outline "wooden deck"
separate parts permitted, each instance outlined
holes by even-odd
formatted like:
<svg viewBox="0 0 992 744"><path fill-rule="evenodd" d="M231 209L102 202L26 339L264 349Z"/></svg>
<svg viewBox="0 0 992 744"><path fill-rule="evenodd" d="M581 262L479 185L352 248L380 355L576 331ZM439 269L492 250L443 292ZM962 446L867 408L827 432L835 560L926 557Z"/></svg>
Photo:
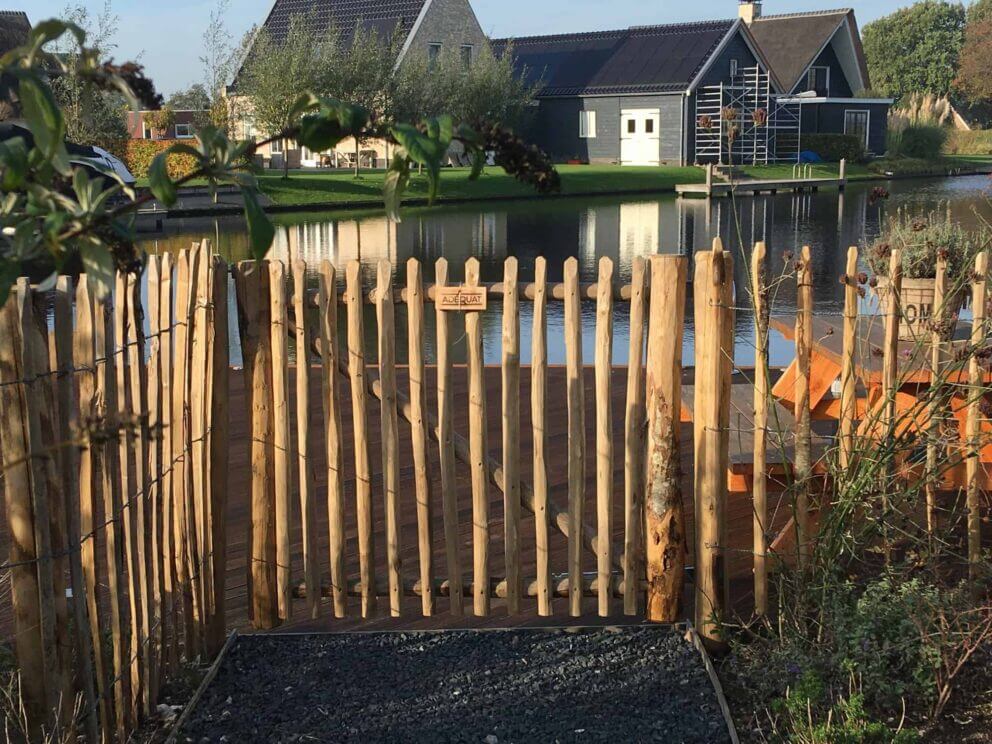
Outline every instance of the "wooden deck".
<svg viewBox="0 0 992 744"><path fill-rule="evenodd" d="M796 193L796 192L817 191L821 188L836 187L843 189L846 184L846 179L838 178L802 178L798 179L739 180L732 182L724 182L681 184L675 185L676 195L690 197L725 197L733 194L739 196L752 196L763 193L774 194L780 191Z"/></svg>

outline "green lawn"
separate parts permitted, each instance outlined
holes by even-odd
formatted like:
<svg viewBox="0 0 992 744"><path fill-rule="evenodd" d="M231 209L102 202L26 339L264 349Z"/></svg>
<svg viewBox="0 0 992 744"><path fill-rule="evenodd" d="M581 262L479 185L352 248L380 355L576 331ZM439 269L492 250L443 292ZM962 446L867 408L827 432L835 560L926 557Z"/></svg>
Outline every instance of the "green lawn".
<svg viewBox="0 0 992 744"><path fill-rule="evenodd" d="M359 202L380 200L385 171L363 171L357 180L350 171L293 171L289 180L284 180L279 172L267 172L258 177L261 190L277 204L321 204ZM627 167L588 165L558 165L562 183L562 194L593 194L630 191L672 191L676 184L700 182L705 178L701 169L690 167ZM442 171L441 199L476 199L526 197L535 193L529 186L521 184L498 168L488 168L478 180L470 182L468 168L447 168ZM427 194L427 176L413 174L406 192L406 199L424 199Z"/></svg>

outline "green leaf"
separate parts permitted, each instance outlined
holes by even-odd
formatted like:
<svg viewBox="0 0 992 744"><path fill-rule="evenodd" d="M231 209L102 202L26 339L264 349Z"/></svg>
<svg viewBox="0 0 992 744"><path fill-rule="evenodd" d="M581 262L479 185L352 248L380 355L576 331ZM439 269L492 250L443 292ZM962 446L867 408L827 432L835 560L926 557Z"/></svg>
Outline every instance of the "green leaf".
<svg viewBox="0 0 992 744"><path fill-rule="evenodd" d="M167 158L170 151L165 151L154 158L148 172L149 186L154 196L166 206L172 206L176 201L177 196L175 184L169 176Z"/></svg>
<svg viewBox="0 0 992 744"><path fill-rule="evenodd" d="M314 152L321 152L332 148L349 135L345 131L337 120L328 119L318 114L306 116L302 119L297 140L300 144Z"/></svg>
<svg viewBox="0 0 992 744"><path fill-rule="evenodd" d="M9 258L0 258L0 306L6 303L10 293L21 273L21 265L20 261Z"/></svg>
<svg viewBox="0 0 992 744"><path fill-rule="evenodd" d="M310 92L301 95L292 106L287 117L287 122L293 122L302 114L315 108L320 105L319 99Z"/></svg>
<svg viewBox="0 0 992 744"><path fill-rule="evenodd" d="M245 206L245 213L250 241L252 255L257 260L262 260L267 253L273 241L275 233L274 227L260 205L255 191L247 188L241 188Z"/></svg>
<svg viewBox="0 0 992 744"><path fill-rule="evenodd" d="M410 174L409 161L404 151L398 150L391 161L390 168L385 177L383 187L383 194L387 218L395 222L400 222L400 207L403 195L409 181Z"/></svg>
<svg viewBox="0 0 992 744"><path fill-rule="evenodd" d="M58 19L49 19L38 23L32 27L29 39L31 44L35 49L39 49L46 44L59 38L67 32L71 32L79 45L83 45L86 35L85 31L76 24Z"/></svg>
<svg viewBox="0 0 992 744"><path fill-rule="evenodd" d="M29 169L28 149L23 138L15 138L4 142L0 143L0 189L9 192L20 189L24 184Z"/></svg>
<svg viewBox="0 0 992 744"><path fill-rule="evenodd" d="M32 69L20 69L12 72L17 76L23 117L35 140L35 146L58 171L68 175L69 161L64 142L65 136L65 121L51 90Z"/></svg>
<svg viewBox="0 0 992 744"><path fill-rule="evenodd" d="M86 242L80 246L79 251L88 283L97 299L103 299L111 293L115 277L115 262L112 254L107 246L94 239L93 242Z"/></svg>

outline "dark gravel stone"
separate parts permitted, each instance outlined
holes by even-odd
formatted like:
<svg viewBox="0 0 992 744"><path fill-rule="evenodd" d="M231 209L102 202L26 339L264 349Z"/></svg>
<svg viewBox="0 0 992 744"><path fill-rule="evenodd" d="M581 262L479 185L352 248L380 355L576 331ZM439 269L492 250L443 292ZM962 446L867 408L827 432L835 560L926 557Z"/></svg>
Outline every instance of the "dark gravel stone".
<svg viewBox="0 0 992 744"><path fill-rule="evenodd" d="M672 628L632 629L471 631L365 633L300 636L242 636L230 648L215 678L182 730L179 741L244 744L251 742L472 742L482 744L508 744L516 742L723 742L729 739L716 697L697 651Z"/></svg>

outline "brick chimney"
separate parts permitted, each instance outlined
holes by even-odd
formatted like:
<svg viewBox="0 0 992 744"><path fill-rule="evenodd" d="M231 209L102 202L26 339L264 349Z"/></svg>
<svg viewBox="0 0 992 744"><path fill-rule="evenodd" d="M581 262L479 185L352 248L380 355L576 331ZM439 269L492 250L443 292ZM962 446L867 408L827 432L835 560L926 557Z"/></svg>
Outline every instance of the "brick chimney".
<svg viewBox="0 0 992 744"><path fill-rule="evenodd" d="M740 0L739 5L739 17L748 25L761 16L761 8L762 4L760 0Z"/></svg>

